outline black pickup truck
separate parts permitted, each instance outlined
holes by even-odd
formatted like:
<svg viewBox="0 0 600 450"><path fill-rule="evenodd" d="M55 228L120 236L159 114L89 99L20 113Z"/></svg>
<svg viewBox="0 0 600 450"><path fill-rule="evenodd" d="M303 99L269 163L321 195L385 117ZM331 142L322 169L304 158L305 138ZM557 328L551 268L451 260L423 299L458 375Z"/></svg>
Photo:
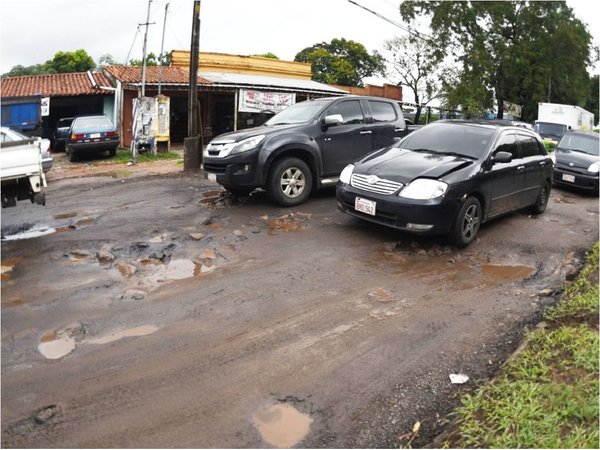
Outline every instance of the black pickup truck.
<svg viewBox="0 0 600 450"><path fill-rule="evenodd" d="M346 96L311 100L293 105L274 116L262 126L221 135L212 140L204 151L204 170L207 178L217 182L234 195L245 195L257 188L264 188L275 202L283 206L297 205L305 201L313 191L326 186L334 186L341 172L345 166L373 150L388 146L409 132L400 108L396 101L378 97Z"/></svg>

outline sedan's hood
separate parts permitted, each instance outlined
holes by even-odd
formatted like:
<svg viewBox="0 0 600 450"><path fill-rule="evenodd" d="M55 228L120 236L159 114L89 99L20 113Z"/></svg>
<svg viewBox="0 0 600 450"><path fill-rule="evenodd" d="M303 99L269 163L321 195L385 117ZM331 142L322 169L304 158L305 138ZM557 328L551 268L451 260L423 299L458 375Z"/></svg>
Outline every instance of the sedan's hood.
<svg viewBox="0 0 600 450"><path fill-rule="evenodd" d="M473 164L473 160L456 156L443 155L425 152L417 152L398 148L390 147L371 154L359 161L356 166L355 172L361 174L376 175L381 178L406 184L419 177L439 179L455 171Z"/></svg>
<svg viewBox="0 0 600 450"><path fill-rule="evenodd" d="M566 149L558 148L556 152L556 163L562 165L587 169L592 163L599 161L600 157L595 155L591 155L586 153Z"/></svg>
<svg viewBox="0 0 600 450"><path fill-rule="evenodd" d="M298 125L293 124L291 125L262 126L226 133L218 136L211 141L214 143L239 142L245 139L261 135L266 135L270 134L291 128L297 127Z"/></svg>

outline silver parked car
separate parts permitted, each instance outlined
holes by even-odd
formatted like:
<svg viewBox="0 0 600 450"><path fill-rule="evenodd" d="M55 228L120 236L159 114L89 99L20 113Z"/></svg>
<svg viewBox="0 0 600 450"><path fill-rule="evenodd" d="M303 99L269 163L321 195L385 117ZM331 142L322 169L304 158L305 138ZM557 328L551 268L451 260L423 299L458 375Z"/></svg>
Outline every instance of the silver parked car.
<svg viewBox="0 0 600 450"><path fill-rule="evenodd" d="M0 127L0 143L32 139L32 137L27 136L19 132L8 127ZM41 147L42 153L42 167L44 172L47 172L52 167L53 163L53 159L51 155L50 140L48 139L42 138L42 143Z"/></svg>

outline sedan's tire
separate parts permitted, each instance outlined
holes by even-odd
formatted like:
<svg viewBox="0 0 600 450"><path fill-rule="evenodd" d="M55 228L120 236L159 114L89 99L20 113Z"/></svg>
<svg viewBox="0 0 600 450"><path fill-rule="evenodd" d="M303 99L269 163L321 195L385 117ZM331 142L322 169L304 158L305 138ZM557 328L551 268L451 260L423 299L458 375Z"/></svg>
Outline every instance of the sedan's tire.
<svg viewBox="0 0 600 450"><path fill-rule="evenodd" d="M65 152L68 156L69 161L72 162L76 161L77 158L75 152L69 145L65 145Z"/></svg>
<svg viewBox="0 0 600 450"><path fill-rule="evenodd" d="M116 147L115 149L110 149L109 152L109 157L113 157L116 156L117 151Z"/></svg>
<svg viewBox="0 0 600 450"><path fill-rule="evenodd" d="M481 205L478 199L474 197L469 197L463 204L458 214L453 228L449 236L451 242L459 247L464 247L470 244L474 239L480 227L482 219L482 210Z"/></svg>
<svg viewBox="0 0 600 450"><path fill-rule="evenodd" d="M530 212L533 214L540 214L544 212L547 206L550 194L551 187L550 186L550 182L546 181L543 186L537 198L535 203L530 208Z"/></svg>
<svg viewBox="0 0 600 450"><path fill-rule="evenodd" d="M268 192L271 198L277 203L282 206L293 206L301 204L307 200L312 190L312 175L309 167L305 162L297 158L285 158L276 163L272 168L269 174L268 183Z"/></svg>

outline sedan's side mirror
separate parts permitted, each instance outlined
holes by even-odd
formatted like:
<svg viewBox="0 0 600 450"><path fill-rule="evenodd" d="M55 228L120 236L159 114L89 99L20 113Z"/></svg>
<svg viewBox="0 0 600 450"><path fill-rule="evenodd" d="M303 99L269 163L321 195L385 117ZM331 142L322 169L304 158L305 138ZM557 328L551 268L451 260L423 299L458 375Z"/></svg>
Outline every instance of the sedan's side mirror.
<svg viewBox="0 0 600 450"><path fill-rule="evenodd" d="M329 115L324 117L322 121L323 125L326 127L339 125L343 123L343 118L341 114L332 114L334 115Z"/></svg>
<svg viewBox="0 0 600 450"><path fill-rule="evenodd" d="M504 151L499 151L494 155L492 159L493 163L510 163L512 160L512 154L508 152Z"/></svg>

